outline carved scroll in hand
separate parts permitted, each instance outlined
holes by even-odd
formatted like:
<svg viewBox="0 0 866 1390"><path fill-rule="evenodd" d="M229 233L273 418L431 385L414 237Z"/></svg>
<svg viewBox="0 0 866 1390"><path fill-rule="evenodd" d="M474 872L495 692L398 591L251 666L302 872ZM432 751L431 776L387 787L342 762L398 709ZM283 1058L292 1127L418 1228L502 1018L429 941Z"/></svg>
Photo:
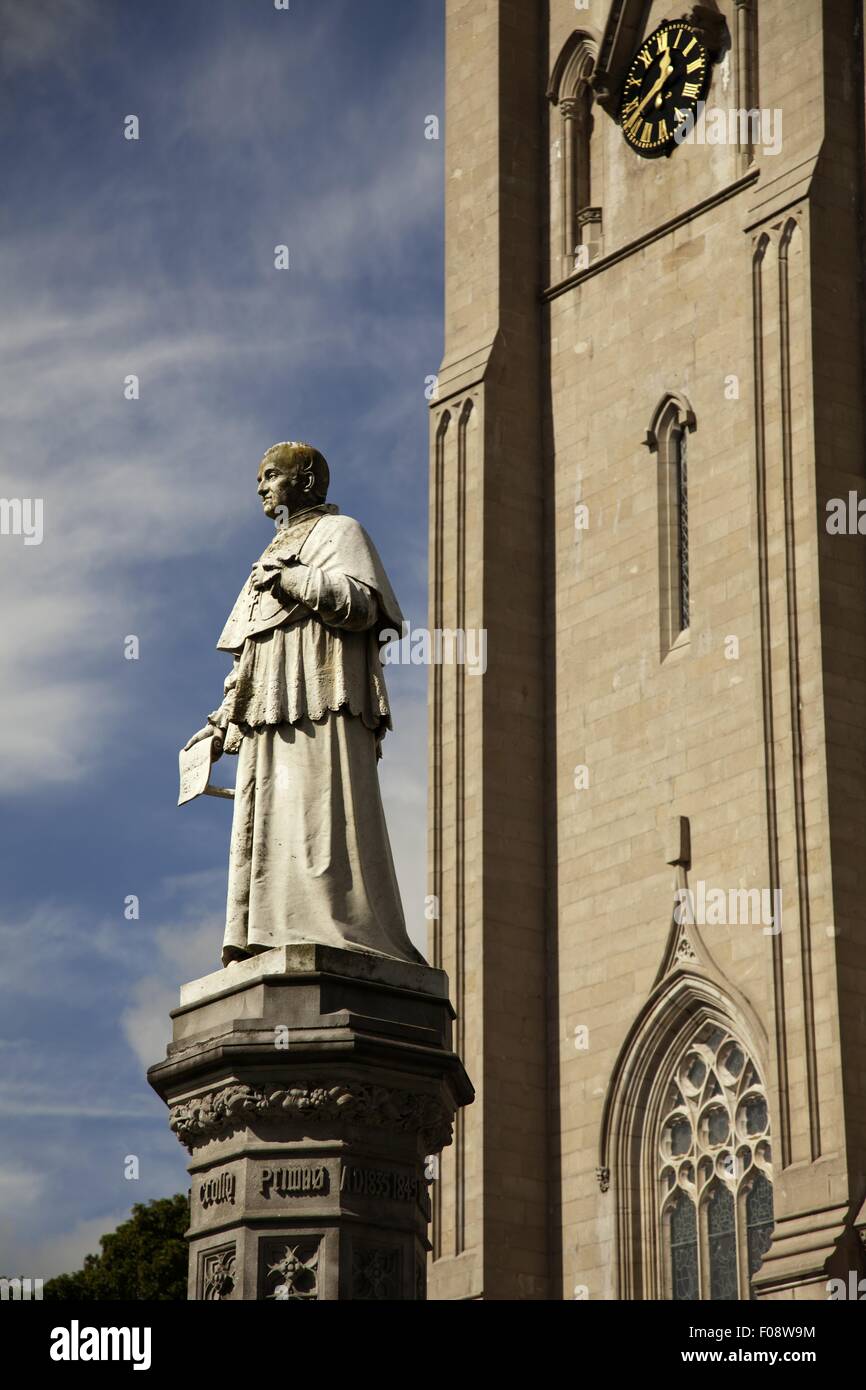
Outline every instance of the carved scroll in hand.
<svg viewBox="0 0 866 1390"><path fill-rule="evenodd" d="M212 758L213 737L200 739L190 747L179 752L180 787L178 805L183 805L203 794L233 799L234 791L229 788L211 786L209 781Z"/></svg>

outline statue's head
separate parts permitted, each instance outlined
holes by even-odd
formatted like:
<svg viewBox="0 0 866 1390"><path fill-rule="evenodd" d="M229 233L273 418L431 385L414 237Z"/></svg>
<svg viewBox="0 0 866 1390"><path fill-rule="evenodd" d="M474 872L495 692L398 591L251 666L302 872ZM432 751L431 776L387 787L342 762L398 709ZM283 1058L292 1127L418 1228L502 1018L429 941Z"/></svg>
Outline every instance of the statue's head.
<svg viewBox="0 0 866 1390"><path fill-rule="evenodd" d="M311 445L294 441L287 441L272 446L263 456L258 472L258 494L261 498L265 515L276 519L281 509L290 514L302 508L326 501L329 482L329 468L323 455Z"/></svg>

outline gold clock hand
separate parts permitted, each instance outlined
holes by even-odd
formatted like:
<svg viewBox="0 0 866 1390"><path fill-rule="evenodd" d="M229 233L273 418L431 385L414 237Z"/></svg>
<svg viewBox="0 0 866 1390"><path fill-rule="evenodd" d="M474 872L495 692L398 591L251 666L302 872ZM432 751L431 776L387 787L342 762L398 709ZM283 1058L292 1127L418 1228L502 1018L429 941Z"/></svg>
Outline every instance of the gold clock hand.
<svg viewBox="0 0 866 1390"><path fill-rule="evenodd" d="M663 60L661 74L655 83L642 99L638 105L633 115L632 119L636 119L642 112L644 107L656 94L664 84L671 72L673 68L672 60L666 56Z"/></svg>

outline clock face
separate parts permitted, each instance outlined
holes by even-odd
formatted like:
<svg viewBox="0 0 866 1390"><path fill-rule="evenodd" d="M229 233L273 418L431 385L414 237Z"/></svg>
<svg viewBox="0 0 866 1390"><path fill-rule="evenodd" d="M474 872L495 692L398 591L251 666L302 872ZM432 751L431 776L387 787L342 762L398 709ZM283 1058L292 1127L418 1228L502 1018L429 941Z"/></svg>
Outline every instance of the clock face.
<svg viewBox="0 0 866 1390"><path fill-rule="evenodd" d="M698 102L704 99L709 85L710 62L697 30L684 22L668 21L661 25L647 39L635 57L625 81L620 110L620 120L625 140L639 154L650 157L668 153L676 143L675 134L690 113L694 117Z"/></svg>

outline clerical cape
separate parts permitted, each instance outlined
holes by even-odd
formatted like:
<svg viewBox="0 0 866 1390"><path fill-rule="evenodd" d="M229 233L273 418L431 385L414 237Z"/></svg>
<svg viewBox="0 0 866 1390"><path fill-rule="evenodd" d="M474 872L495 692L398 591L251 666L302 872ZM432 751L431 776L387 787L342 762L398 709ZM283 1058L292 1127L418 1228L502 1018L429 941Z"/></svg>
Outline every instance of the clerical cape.
<svg viewBox="0 0 866 1390"><path fill-rule="evenodd" d="M421 961L406 932L380 794L376 762L391 716L379 654L379 629L402 627L402 614L374 545L359 523L324 505L292 518L265 550L261 559L292 562L301 597L287 600L278 588L257 592L249 581L241 591L217 645L235 656L222 705L209 719L225 733L225 751L239 753L233 819L224 961L282 944L313 941Z"/></svg>

